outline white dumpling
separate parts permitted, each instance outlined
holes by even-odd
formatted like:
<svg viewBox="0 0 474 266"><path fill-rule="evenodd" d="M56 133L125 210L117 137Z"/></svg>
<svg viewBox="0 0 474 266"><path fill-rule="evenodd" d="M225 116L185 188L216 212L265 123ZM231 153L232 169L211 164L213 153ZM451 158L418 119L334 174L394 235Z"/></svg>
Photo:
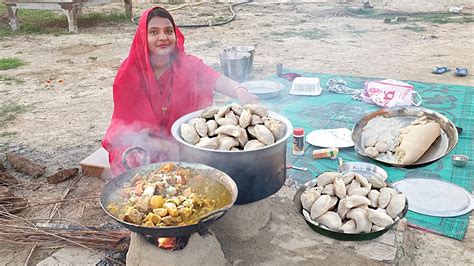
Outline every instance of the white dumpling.
<svg viewBox="0 0 474 266"><path fill-rule="evenodd" d="M310 211L313 204L320 196L322 191L321 188L312 188L305 191L301 194L301 199L302 205L305 210Z"/></svg>

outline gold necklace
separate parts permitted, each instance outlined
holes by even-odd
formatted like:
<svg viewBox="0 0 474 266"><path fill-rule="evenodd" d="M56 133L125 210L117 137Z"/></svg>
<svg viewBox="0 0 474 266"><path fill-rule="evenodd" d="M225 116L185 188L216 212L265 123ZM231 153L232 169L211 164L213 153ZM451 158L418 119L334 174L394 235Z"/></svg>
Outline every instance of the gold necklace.
<svg viewBox="0 0 474 266"><path fill-rule="evenodd" d="M165 115L167 111L167 107L169 106L171 97L173 82L173 75L172 68L169 70L171 71L170 76L168 87L168 93L167 98L166 105L162 105L161 109L163 117Z"/></svg>
<svg viewBox="0 0 474 266"><path fill-rule="evenodd" d="M168 93L166 106L162 106L161 108L162 112L162 115L166 115L165 114L167 110L167 106L168 106L170 102L171 92L171 86L169 89L169 93Z"/></svg>
<svg viewBox="0 0 474 266"><path fill-rule="evenodd" d="M162 105L161 109L162 115L163 117L166 113L168 108L167 108L170 103L172 86L173 86L173 74L171 65L171 61L170 60L168 67L170 67L170 72L171 70L170 77L168 84L168 93L167 98L166 105ZM159 76L157 74L155 70L154 72L155 78L157 82L158 83L161 76L166 70L166 69L162 72L161 72ZM161 96L163 96L163 91L164 91L161 87L160 89L159 87Z"/></svg>

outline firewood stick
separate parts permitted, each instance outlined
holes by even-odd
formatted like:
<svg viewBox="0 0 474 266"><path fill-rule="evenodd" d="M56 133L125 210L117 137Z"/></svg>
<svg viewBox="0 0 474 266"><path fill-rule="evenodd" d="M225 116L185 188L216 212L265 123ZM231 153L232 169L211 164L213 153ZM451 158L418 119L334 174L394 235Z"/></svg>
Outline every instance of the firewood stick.
<svg viewBox="0 0 474 266"><path fill-rule="evenodd" d="M18 171L22 172L29 175L33 177L37 177L42 176L45 172L46 167L35 163L19 155L18 155L11 153L6 153L6 156L13 168L14 168Z"/></svg>
<svg viewBox="0 0 474 266"><path fill-rule="evenodd" d="M60 164L62 168L66 168L62 162L60 161L59 160L54 154L53 151L52 147L50 151L50 152L54 159Z"/></svg>
<svg viewBox="0 0 474 266"><path fill-rule="evenodd" d="M19 183L17 179L11 174L8 172L0 171L0 184L8 186L13 185L15 185Z"/></svg>
<svg viewBox="0 0 474 266"><path fill-rule="evenodd" d="M92 196L88 197L81 197L56 200L49 201L45 202L42 202L34 204L28 205L28 207L34 207L46 205L55 204L61 202L79 201L84 200L94 200L99 198L101 196Z"/></svg>
<svg viewBox="0 0 474 266"><path fill-rule="evenodd" d="M33 253L37 246L36 242L35 244L32 248L24 264L24 266L28 266L30 259Z"/></svg>
<svg viewBox="0 0 474 266"><path fill-rule="evenodd" d="M47 177L47 182L51 184L56 184L71 178L77 174L79 170L78 168L71 168L67 169L64 169L59 171L52 175Z"/></svg>
<svg viewBox="0 0 474 266"><path fill-rule="evenodd" d="M8 197L0 197L0 203L4 201L7 202L9 202L13 200L24 199L20 197L10 196Z"/></svg>
<svg viewBox="0 0 474 266"><path fill-rule="evenodd" d="M78 175L73 179L71 181L68 185L68 186L63 192L63 199L65 199L72 188L74 186L79 182L82 177L82 173L81 175ZM53 207L50 212L49 218L52 219L56 213L57 212L58 212L61 205L61 202L57 202Z"/></svg>
<svg viewBox="0 0 474 266"><path fill-rule="evenodd" d="M84 230L80 231L54 230L45 230L35 227L33 223L26 219L9 213L3 213L9 220L0 218L0 240L7 242L12 242L18 244L27 244L32 242L39 243L58 244L59 242L73 244L85 248L90 251L95 252L94 248L101 249L109 249L114 246L125 237L129 235L129 231L122 231L118 232L112 231L102 231ZM8 222L23 225L15 225L18 229L13 230L2 225L3 222L8 226ZM106 256L106 258L119 264L119 262L111 258Z"/></svg>

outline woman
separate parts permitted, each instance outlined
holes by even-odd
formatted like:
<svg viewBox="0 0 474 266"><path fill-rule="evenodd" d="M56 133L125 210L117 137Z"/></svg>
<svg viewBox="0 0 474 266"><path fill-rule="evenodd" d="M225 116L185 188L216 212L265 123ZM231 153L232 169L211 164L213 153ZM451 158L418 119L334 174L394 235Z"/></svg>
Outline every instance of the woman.
<svg viewBox="0 0 474 266"><path fill-rule="evenodd" d="M200 59L194 56L186 54L184 50L184 36L175 24L171 15L164 8L156 7L145 11L141 17L128 57L122 64L115 78L113 87L114 109L111 123L106 133L103 143L104 148L109 152L109 159L112 172L117 175L126 170L121 163L123 154L129 147L144 147L151 156L151 162L176 159L176 146L172 144L171 126L178 118L186 114L206 107L212 104L214 90L222 93L238 100L243 104L256 102L258 98L238 83L218 73L208 66ZM137 166L137 156L127 156L129 164Z"/></svg>

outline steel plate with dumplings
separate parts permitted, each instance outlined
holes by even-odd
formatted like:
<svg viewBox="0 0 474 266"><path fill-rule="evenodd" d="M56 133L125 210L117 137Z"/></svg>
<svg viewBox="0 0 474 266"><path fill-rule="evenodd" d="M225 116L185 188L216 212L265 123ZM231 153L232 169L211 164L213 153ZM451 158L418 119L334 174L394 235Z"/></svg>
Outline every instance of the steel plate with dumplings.
<svg viewBox="0 0 474 266"><path fill-rule="evenodd" d="M317 180L311 180L300 187L297 191L293 199L293 202L295 206L297 211L301 216L311 229L323 235L334 239L348 241L359 241L370 240L378 237L387 232L391 228L395 226L400 220L404 218L408 210L408 199L406 202L405 206L400 215L400 219L390 225L379 231L375 231L367 233L346 233L330 230L325 228L313 220L309 217L309 213L305 210L303 208L301 200L301 196L304 191L312 187L316 186Z"/></svg>

